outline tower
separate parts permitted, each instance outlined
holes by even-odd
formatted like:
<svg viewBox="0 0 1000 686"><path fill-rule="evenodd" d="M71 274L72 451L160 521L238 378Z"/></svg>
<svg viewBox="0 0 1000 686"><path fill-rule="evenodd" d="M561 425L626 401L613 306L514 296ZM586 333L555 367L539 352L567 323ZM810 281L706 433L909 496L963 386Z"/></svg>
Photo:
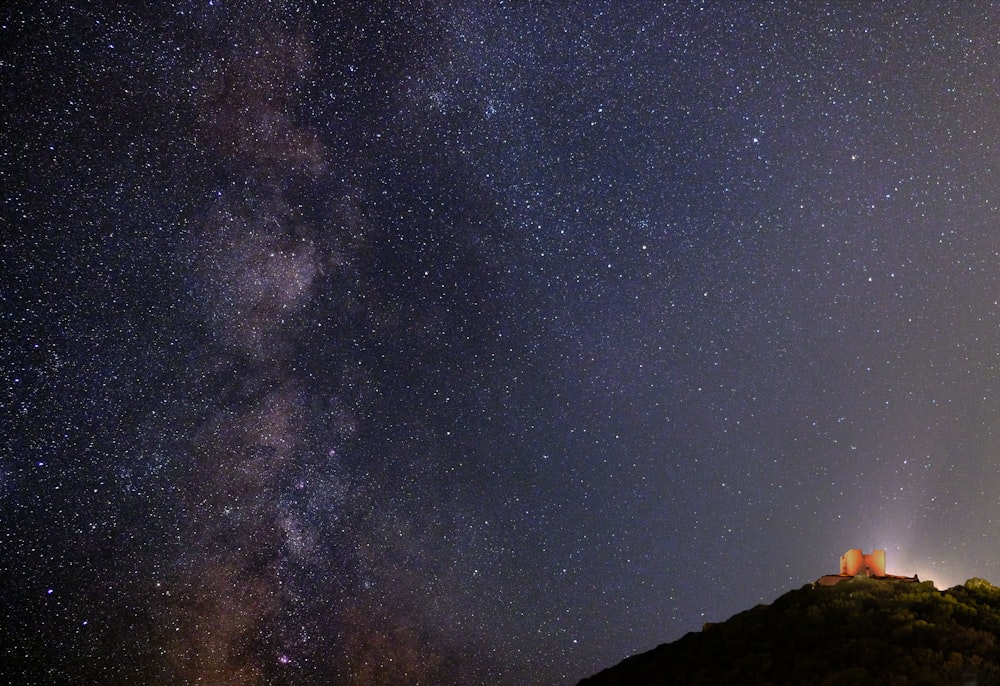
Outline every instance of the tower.
<svg viewBox="0 0 1000 686"><path fill-rule="evenodd" d="M885 550L874 550L869 554L863 554L862 549L850 549L843 554L840 559L840 576L851 576L882 577L886 576L885 565Z"/></svg>

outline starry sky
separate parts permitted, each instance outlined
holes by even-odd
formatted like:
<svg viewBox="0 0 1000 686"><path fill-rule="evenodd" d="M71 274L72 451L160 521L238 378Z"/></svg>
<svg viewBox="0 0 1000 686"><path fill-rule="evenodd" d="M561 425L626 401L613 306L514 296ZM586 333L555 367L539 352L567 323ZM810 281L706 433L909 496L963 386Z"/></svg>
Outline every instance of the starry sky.
<svg viewBox="0 0 1000 686"><path fill-rule="evenodd" d="M974 575L1000 582L1000 51L994 3L695 2L283 1L41 2L3 9L0 28L0 644L7 678L21 683L380 684L565 684L832 572L846 548L886 548L888 571L952 585Z"/></svg>

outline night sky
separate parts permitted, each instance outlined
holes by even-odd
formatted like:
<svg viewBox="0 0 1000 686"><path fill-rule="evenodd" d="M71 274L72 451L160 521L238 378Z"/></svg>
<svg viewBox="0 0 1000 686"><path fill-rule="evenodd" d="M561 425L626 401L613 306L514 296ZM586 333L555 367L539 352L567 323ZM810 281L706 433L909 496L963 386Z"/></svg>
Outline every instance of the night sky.
<svg viewBox="0 0 1000 686"><path fill-rule="evenodd" d="M0 668L11 684L565 684L835 571L846 548L886 548L888 571L952 585L974 575L1000 582L1000 9L988 3L698 2L236 2L205 0L145 3L11 2L0 18Z"/></svg>

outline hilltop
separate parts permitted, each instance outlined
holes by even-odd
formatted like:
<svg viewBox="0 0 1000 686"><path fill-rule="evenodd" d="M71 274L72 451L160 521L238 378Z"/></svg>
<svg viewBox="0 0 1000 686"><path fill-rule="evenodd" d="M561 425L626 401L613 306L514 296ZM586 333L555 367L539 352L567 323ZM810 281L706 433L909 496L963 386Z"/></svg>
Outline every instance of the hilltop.
<svg viewBox="0 0 1000 686"><path fill-rule="evenodd" d="M906 684L1000 684L1000 589L980 578L941 592L930 582L919 583L858 577L829 587L814 583L784 594L770 605L761 605L647 652L633 657L580 682L579 686L635 686L675 684L814 684L818 686L871 683Z"/></svg>

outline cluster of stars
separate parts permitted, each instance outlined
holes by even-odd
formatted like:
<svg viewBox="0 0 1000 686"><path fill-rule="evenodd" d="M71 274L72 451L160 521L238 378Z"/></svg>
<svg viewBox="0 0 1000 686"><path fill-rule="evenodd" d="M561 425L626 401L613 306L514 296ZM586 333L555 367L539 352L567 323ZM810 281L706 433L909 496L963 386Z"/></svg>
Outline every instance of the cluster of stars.
<svg viewBox="0 0 1000 686"><path fill-rule="evenodd" d="M172 2L141 10L42 3L10 11L0 24L5 105L0 115L0 411L8 420L0 430L1 661L20 681L455 684L567 683L816 577L842 549L891 548L894 567L942 581L995 574L996 470L1000 261L995 225L999 46L990 31L997 8L977 1L931 11L918 5L848 7L789 1L743 7L687 2L614 6L595 0L567 8L479 2L424 11L385 1L349 7ZM784 551L778 574L748 579L762 549Z"/></svg>

